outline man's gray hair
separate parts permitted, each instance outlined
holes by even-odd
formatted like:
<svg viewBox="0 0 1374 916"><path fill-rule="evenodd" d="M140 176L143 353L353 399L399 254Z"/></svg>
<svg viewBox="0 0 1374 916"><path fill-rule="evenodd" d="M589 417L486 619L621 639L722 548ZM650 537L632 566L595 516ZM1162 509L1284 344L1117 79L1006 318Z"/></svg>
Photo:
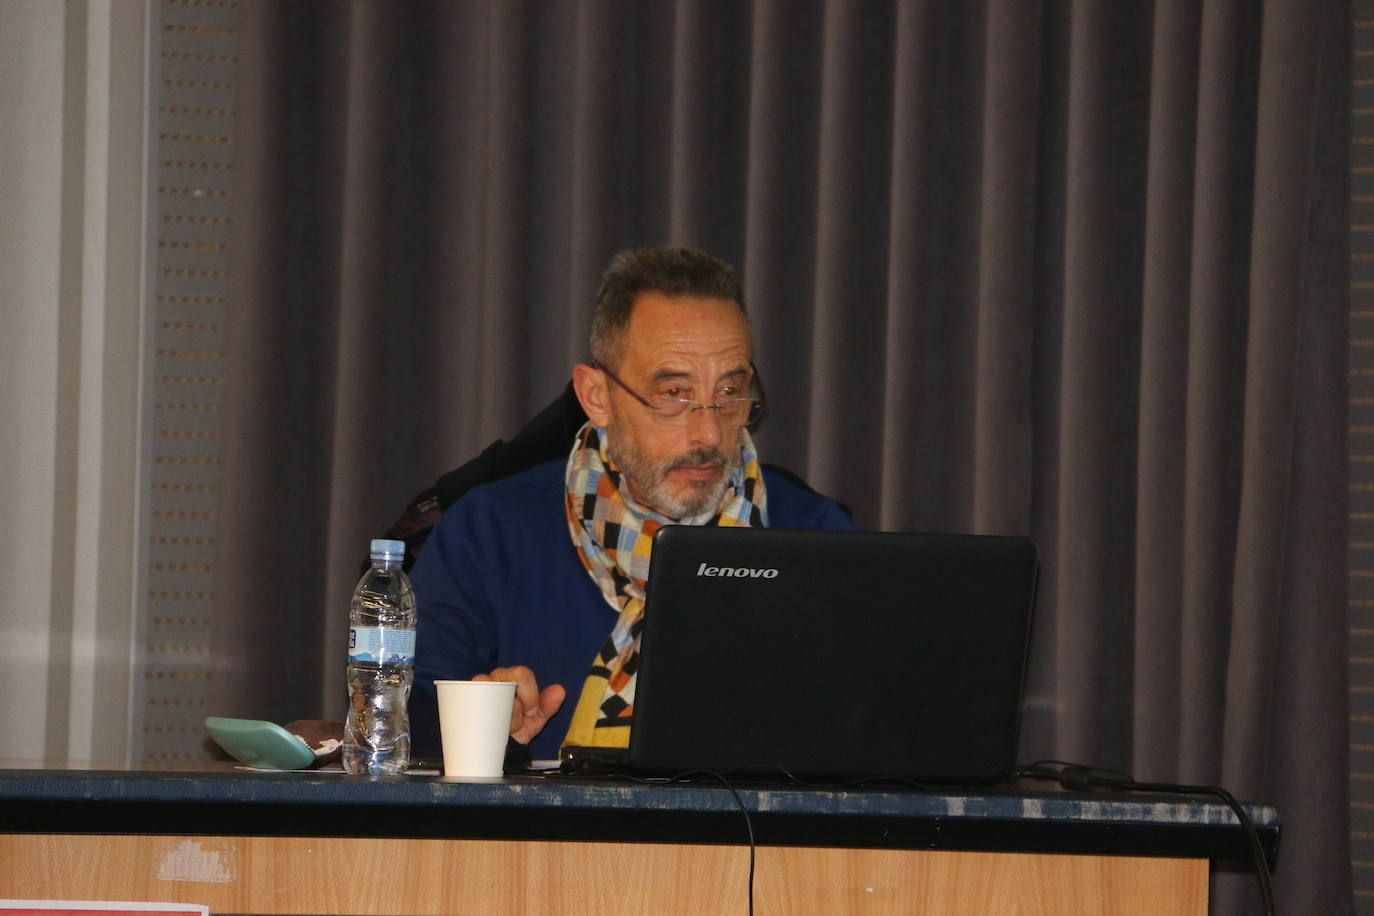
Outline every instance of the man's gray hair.
<svg viewBox="0 0 1374 916"><path fill-rule="evenodd" d="M725 261L699 250L683 247L661 247L622 250L613 257L603 275L595 306L590 335L590 350L592 358L604 365L614 367L618 360L635 301L642 292L657 292L669 297L712 298L735 302L748 322L741 282L733 267Z"/></svg>

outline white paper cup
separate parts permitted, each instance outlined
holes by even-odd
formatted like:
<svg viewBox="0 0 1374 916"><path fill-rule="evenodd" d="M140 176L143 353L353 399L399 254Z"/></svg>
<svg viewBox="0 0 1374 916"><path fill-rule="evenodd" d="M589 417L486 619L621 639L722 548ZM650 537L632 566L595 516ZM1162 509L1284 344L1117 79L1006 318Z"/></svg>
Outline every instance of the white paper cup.
<svg viewBox="0 0 1374 916"><path fill-rule="evenodd" d="M472 778L498 778L502 776L516 686L512 682L436 680L445 776Z"/></svg>

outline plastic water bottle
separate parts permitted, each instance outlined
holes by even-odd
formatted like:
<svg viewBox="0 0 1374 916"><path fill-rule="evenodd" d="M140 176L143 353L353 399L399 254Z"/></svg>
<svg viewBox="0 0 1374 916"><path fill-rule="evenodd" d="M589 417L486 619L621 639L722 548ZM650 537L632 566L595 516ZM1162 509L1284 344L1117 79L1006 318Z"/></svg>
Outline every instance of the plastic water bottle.
<svg viewBox="0 0 1374 916"><path fill-rule="evenodd" d="M353 774L383 775L404 772L410 760L410 738L407 705L412 684L415 643L416 609L413 587L402 567L405 544L396 540L376 539L371 542L371 567L361 578L352 596L347 674L349 699L342 756L344 771Z"/></svg>

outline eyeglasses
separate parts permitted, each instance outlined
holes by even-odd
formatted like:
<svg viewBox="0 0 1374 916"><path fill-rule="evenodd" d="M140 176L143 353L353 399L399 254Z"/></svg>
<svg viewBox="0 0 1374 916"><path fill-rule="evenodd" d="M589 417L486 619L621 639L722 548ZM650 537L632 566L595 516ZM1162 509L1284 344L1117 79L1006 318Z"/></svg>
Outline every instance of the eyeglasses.
<svg viewBox="0 0 1374 916"><path fill-rule="evenodd" d="M741 422L750 425L760 420L767 404L761 376L754 364L750 363L753 387L757 389L758 397L737 396L734 392L741 390L736 386L723 386L711 403L704 404L693 399L674 396L670 391L653 395L649 398L645 398L632 389L611 370L595 360L588 362L592 368L601 370L614 382L627 393L645 406L655 411L661 420L686 422L691 412L709 409L716 411L719 419L730 422Z"/></svg>

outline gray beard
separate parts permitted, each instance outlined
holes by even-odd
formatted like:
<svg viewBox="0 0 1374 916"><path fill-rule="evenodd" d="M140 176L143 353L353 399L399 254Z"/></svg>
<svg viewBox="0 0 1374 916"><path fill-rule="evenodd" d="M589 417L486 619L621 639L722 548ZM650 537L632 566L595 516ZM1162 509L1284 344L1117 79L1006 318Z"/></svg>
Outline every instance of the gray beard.
<svg viewBox="0 0 1374 916"><path fill-rule="evenodd" d="M656 465L635 447L631 438L612 420L608 427L608 451L623 474L623 481L636 501L671 518L680 520L713 515L718 511L741 459L740 450L737 444L731 455L719 448L696 449ZM690 491L685 496L675 497L668 487L668 474L677 467L715 463L721 465L723 473L715 482L692 482Z"/></svg>

